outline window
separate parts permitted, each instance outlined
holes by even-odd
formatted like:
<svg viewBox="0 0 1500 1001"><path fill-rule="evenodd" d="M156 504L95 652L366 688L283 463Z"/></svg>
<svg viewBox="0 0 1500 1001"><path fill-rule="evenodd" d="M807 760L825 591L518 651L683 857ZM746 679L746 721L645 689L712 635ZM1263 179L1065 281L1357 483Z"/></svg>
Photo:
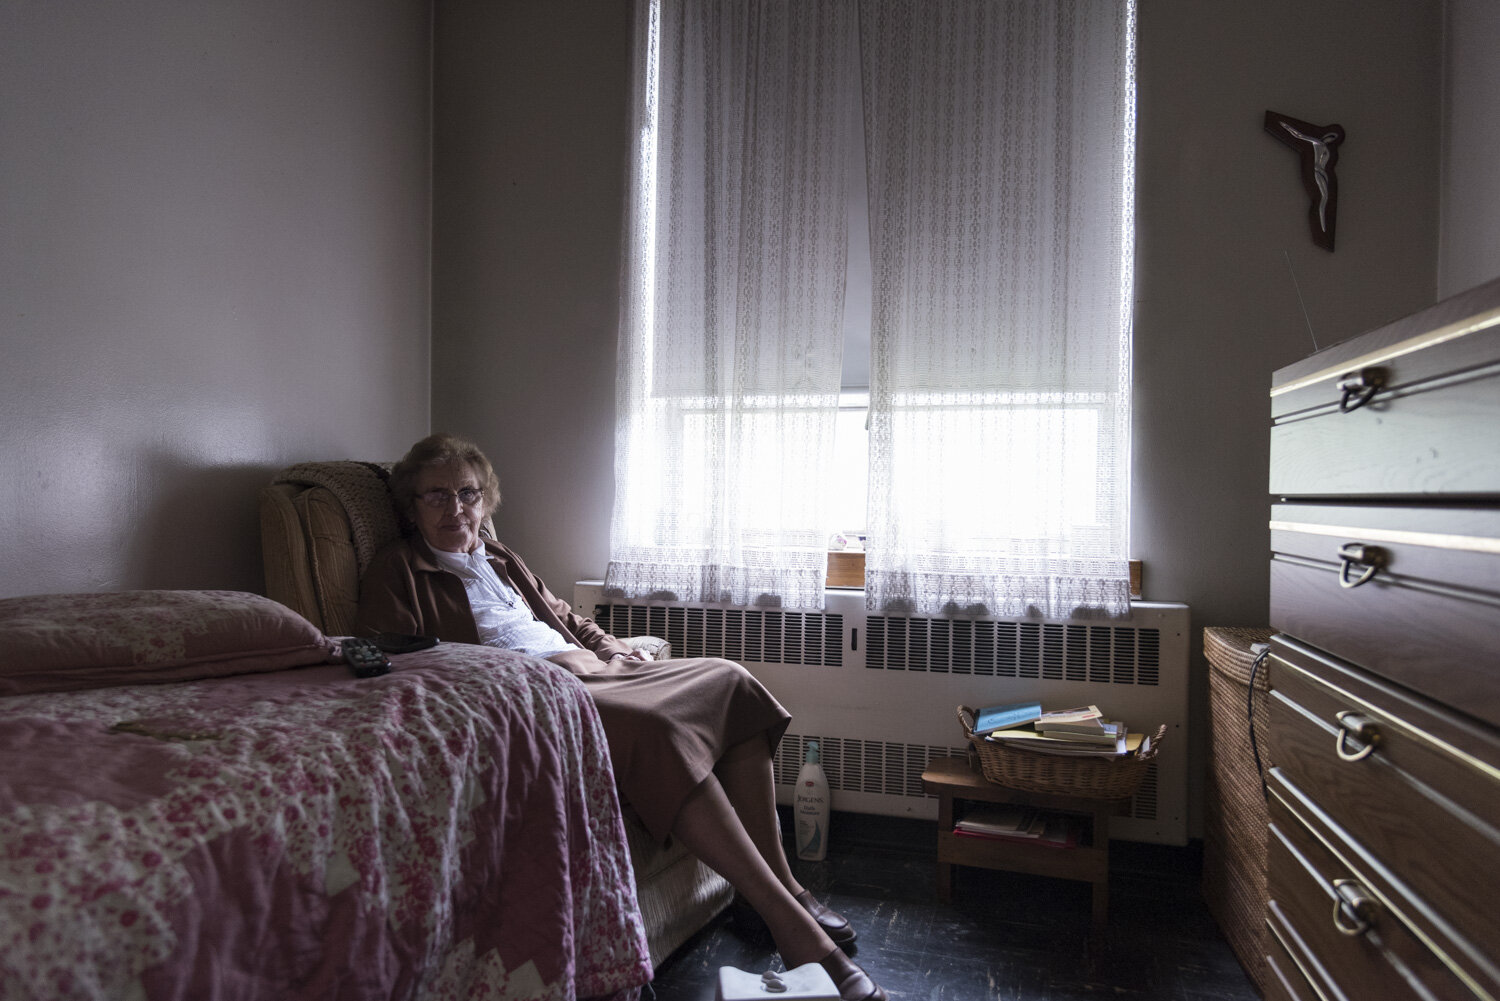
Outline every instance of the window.
<svg viewBox="0 0 1500 1001"><path fill-rule="evenodd" d="M868 390L845 390L841 392L835 426L834 467L826 493L827 513L823 521L833 532L845 536L847 548L862 548L867 534L868 504Z"/></svg>
<svg viewBox="0 0 1500 1001"><path fill-rule="evenodd" d="M834 529L866 528L868 602L928 612L961 609L1054 616L1128 608L1129 333L1134 160L1133 0L826 0L648 1L641 9L630 263L622 314L616 506L607 586L620 593L809 607L820 604L824 544ZM857 469L861 442L868 460L866 480Z"/></svg>

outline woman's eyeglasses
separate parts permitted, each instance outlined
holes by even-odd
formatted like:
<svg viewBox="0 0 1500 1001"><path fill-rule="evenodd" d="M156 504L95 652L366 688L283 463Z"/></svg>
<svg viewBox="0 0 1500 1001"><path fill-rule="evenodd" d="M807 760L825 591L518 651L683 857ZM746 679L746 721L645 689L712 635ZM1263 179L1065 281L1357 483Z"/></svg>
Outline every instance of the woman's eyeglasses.
<svg viewBox="0 0 1500 1001"><path fill-rule="evenodd" d="M455 498L465 507L471 507L481 502L483 498L482 490L470 487L465 487L455 492L445 489L434 489L417 495L422 502L433 508L447 508Z"/></svg>

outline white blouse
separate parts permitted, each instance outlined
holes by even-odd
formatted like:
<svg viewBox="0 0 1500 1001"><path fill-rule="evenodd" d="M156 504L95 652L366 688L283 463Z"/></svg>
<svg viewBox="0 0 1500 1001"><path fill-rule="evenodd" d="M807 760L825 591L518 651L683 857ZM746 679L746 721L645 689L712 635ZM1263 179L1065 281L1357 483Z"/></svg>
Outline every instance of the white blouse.
<svg viewBox="0 0 1500 1001"><path fill-rule="evenodd" d="M499 577L489 562L483 544L470 553L457 553L433 550L442 567L462 578L482 643L541 657L565 650L580 648L550 626L538 620L517 591Z"/></svg>

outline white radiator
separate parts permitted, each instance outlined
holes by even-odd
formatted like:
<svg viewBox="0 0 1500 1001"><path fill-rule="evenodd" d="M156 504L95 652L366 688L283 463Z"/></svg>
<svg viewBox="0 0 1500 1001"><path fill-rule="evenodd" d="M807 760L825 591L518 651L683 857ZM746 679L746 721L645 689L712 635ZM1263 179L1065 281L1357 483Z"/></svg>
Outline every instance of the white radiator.
<svg viewBox="0 0 1500 1001"><path fill-rule="evenodd" d="M1167 724L1167 737L1141 788L1112 822L1110 834L1123 839L1181 845L1187 838L1186 778L1189 608L1179 603L1135 602L1129 619L1068 621L899 617L867 613L861 591L829 590L823 612L800 612L656 601L607 602L600 581L577 582L573 607L616 636L653 635L669 640L675 657L717 656L741 662L770 689L794 717L775 759L779 801L788 803L807 740L818 739L836 810L935 820L937 800L923 792L920 776L930 758L966 753L956 708L1037 699L1048 709L1092 703L1137 731Z"/></svg>

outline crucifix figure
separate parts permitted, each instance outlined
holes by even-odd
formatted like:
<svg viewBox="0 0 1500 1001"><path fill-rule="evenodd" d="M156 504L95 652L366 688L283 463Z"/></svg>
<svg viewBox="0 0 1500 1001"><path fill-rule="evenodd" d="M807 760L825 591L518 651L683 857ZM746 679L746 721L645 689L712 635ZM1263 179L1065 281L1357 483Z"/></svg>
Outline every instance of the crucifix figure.
<svg viewBox="0 0 1500 1001"><path fill-rule="evenodd" d="M1265 115L1264 126L1266 131L1299 154L1304 185L1311 200L1309 219L1314 242L1330 251L1334 250L1334 238L1337 185L1334 169L1338 156L1338 148L1345 138L1344 129L1338 124L1319 126L1268 110Z"/></svg>

